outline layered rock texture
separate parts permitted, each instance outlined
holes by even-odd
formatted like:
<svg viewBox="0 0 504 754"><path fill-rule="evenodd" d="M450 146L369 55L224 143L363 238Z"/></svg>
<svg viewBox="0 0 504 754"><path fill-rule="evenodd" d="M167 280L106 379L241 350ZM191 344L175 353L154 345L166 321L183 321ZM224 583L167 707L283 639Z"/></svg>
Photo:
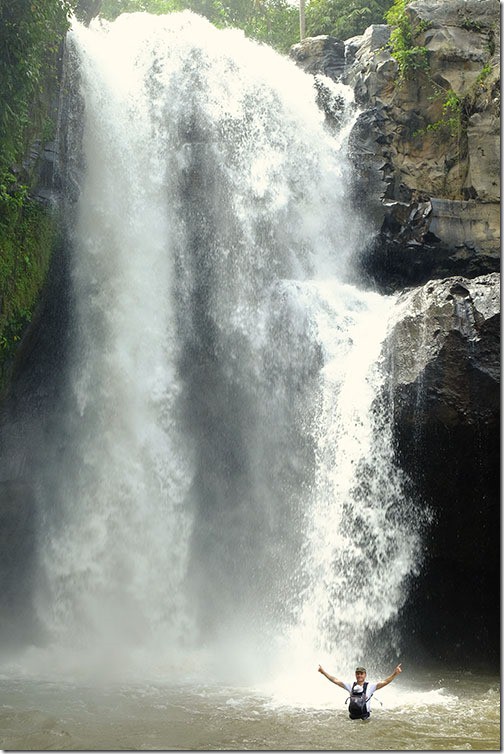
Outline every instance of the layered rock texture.
<svg viewBox="0 0 504 754"><path fill-rule="evenodd" d="M355 168L354 200L370 227L370 240L362 255L362 273L369 283L387 293L398 293L397 319L386 344L398 458L414 482L416 496L432 510L432 524L426 538L426 561L403 617L418 652L462 662L467 651L482 661L497 657L499 641L495 634L499 613L500 427L500 28L499 0L416 0L405 7L412 38L410 68L396 60L391 26L370 26L362 36L344 42L327 36L301 42L290 54L308 73L328 75L352 86L359 114L350 136L350 149Z"/></svg>
<svg viewBox="0 0 504 754"><path fill-rule="evenodd" d="M398 307L399 318L389 338L391 357L389 371L396 396L395 407L398 423L414 426L419 424L418 413L426 413L428 423L438 422L447 427L477 424L483 422L494 423L498 420L500 401L499 387L500 327L500 302L499 275L495 273L473 279L454 277L432 282L402 294Z"/></svg>
<svg viewBox="0 0 504 754"><path fill-rule="evenodd" d="M336 77L353 87L361 113L349 139L357 174L355 192L376 233L362 261L365 269L386 291L422 283L431 278L455 274L475 276L500 269L500 6L498 0L417 0L405 7L413 35L412 50L417 67L402 68L394 57L390 26L370 26L363 36L342 42L328 36L307 40L293 47L291 55L306 71Z"/></svg>

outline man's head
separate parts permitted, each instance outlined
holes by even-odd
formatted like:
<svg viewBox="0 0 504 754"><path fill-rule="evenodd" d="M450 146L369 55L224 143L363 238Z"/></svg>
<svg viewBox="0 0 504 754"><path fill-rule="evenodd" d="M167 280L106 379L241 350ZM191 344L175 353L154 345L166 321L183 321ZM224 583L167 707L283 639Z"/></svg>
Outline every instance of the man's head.
<svg viewBox="0 0 504 754"><path fill-rule="evenodd" d="M364 682L364 681L366 677L366 670L364 667L360 666L356 668L355 672L356 680L360 683Z"/></svg>

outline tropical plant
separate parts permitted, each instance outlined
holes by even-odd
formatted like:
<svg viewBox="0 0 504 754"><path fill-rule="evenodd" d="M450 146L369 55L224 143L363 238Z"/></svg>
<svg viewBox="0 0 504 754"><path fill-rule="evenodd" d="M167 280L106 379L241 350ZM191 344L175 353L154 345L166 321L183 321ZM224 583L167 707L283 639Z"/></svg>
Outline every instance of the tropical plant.
<svg viewBox="0 0 504 754"><path fill-rule="evenodd" d="M391 7L393 0L310 0L306 10L306 31L309 36L315 36L323 34L333 35L340 39L347 39L353 36L362 34L368 26L374 23L384 23L384 15Z"/></svg>
<svg viewBox="0 0 504 754"><path fill-rule="evenodd" d="M298 11L289 0L104 0L99 15L109 20L113 20L122 12L146 11L150 13L163 14L188 9L207 18L218 27L234 27L242 29L248 37L267 44L282 52L287 52L290 46L298 40Z"/></svg>
<svg viewBox="0 0 504 754"><path fill-rule="evenodd" d="M32 0L16 0L16 2L0 2L0 92L0 175L21 158L29 127L38 128L37 115L45 118L44 108L38 107L50 80L56 74L57 52L69 23L71 5L68 0L45 0L39 3Z"/></svg>
<svg viewBox="0 0 504 754"><path fill-rule="evenodd" d="M34 312L47 272L56 234L56 225L48 210L30 197L30 188L34 179L30 161L25 159L33 142L49 138L53 130L51 119L51 93L55 91L60 55L72 8L70 0L0 0L0 276L0 393L5 381L9 365L18 344Z"/></svg>
<svg viewBox="0 0 504 754"><path fill-rule="evenodd" d="M428 66L427 55L427 49L423 46L416 45L414 41L414 31L406 11L406 7L411 0L394 0L393 4L385 16L387 23L393 27L389 42L392 54L398 64L399 72L401 78L406 78L411 75L414 70L421 69L426 70Z"/></svg>

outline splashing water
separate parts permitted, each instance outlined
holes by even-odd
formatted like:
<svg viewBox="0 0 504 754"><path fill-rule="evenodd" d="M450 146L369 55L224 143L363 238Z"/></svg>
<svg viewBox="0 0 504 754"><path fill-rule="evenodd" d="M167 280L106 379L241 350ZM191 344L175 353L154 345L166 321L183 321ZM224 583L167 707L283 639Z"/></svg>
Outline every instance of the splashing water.
<svg viewBox="0 0 504 754"><path fill-rule="evenodd" d="M74 262L75 332L63 450L52 489L43 491L42 562L39 613L55 646L95 652L98 666L115 655L121 667L141 647L143 668L147 657L178 657L183 646L190 652L222 646L252 668L261 656L308 658L328 651L349 663L364 650L366 633L392 619L404 600L404 583L418 561L419 538L392 454L391 430L382 389L385 378L379 357L393 300L354 288L348 276L361 227L345 195L349 169L343 153L349 120L338 138L325 127L312 79L288 60L232 30L218 31L199 16L186 12L167 16L122 15L112 24L74 25L68 39L84 115L68 116L70 152L66 177L77 185L78 204L69 211Z"/></svg>

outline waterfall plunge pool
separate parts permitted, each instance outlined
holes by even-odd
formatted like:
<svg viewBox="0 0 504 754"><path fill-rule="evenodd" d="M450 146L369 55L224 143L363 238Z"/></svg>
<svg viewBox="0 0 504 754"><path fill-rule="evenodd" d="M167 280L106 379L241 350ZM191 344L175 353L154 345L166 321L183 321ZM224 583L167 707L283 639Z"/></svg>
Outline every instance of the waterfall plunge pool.
<svg viewBox="0 0 504 754"><path fill-rule="evenodd" d="M476 672L406 670L399 679L376 695L383 706L374 700L371 719L366 722L348 720L345 704L345 692L321 678L314 667L311 685L319 690L292 701L292 687L281 696L281 689L240 687L221 684L207 685L203 679L174 686L160 682L135 683L100 686L28 679L0 678L0 747L6 750L303 750L377 751L385 750L500 750L499 697L499 677Z"/></svg>

